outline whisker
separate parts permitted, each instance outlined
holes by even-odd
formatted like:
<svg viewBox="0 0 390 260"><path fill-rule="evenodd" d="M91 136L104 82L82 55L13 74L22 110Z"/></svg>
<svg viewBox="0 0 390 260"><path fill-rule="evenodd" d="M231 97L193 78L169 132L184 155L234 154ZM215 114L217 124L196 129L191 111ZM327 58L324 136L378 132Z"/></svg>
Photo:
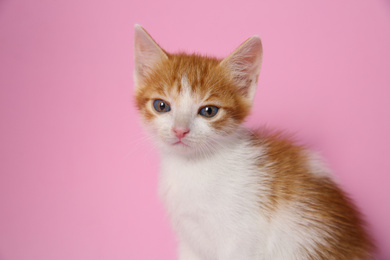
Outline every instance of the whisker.
<svg viewBox="0 0 390 260"><path fill-rule="evenodd" d="M152 145L150 146L155 149L156 148L151 136L141 136L142 137L138 138L137 139L132 141L129 146L131 148L129 152L127 152L124 156L124 158L128 158L129 157L135 153L138 152L139 145L147 142Z"/></svg>

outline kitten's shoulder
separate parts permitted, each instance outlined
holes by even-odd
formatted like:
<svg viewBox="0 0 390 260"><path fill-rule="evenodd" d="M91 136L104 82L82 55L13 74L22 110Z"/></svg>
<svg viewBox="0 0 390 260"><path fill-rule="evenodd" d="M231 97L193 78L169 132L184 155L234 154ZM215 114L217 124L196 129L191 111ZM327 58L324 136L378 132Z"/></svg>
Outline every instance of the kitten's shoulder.
<svg viewBox="0 0 390 260"><path fill-rule="evenodd" d="M271 164L275 170L289 173L309 173L318 176L325 176L330 177L330 172L321 156L316 152L297 142L293 135L282 131L272 130L264 128L266 129L257 129L253 131L250 131L249 136L250 141L253 146L262 148L264 152L266 160L262 160L260 164Z"/></svg>

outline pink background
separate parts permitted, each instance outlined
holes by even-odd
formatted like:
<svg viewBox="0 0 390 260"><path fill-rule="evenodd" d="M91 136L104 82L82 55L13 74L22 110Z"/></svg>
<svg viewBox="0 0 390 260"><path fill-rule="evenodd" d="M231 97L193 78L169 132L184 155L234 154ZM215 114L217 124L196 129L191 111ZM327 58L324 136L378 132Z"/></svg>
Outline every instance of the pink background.
<svg viewBox="0 0 390 260"><path fill-rule="evenodd" d="M314 1L310 0L288 1L221 1L199 0L140 1L46 0L0 0L0 260L70 260L175 259L175 240L157 195L158 161L157 153L142 132L132 99L133 23L141 23L159 43L169 51L188 50L223 57L251 35L260 34L264 47L264 61L254 108L247 124L253 126L266 125L294 132L298 139L323 154L340 181L365 214L379 246L378 259L390 259L390 10L389 1L366 0Z"/></svg>

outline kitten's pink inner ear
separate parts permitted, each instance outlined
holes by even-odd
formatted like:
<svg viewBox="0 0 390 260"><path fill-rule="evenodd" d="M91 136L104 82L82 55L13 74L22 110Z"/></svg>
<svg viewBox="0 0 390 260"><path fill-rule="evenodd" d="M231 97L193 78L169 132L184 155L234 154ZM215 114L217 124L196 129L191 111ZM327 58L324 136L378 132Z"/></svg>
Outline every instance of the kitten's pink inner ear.
<svg viewBox="0 0 390 260"><path fill-rule="evenodd" d="M258 36L254 36L246 40L243 44L242 44L232 53L228 57L221 61L220 65L226 68L230 73L238 88L238 91L251 101L252 101L254 96L257 85L257 81L260 71L262 59L262 44L260 39Z"/></svg>
<svg viewBox="0 0 390 260"><path fill-rule="evenodd" d="M159 63L168 58L167 54L165 52L152 38L141 26L136 24L134 28L134 49L135 65L135 69L134 74L136 83L143 80L153 69L154 66Z"/></svg>

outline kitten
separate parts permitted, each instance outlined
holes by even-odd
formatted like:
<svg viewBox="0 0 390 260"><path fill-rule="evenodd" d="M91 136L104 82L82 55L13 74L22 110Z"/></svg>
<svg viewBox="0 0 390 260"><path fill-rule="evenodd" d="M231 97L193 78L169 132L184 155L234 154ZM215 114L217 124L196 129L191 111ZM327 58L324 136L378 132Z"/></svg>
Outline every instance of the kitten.
<svg viewBox="0 0 390 260"><path fill-rule="evenodd" d="M136 103L146 128L155 139L161 151L162 167L160 183L160 195L164 201L179 241L179 260L221 260L338 259L368 259L373 246L356 209L345 194L333 181L317 156L277 134L262 132L254 133L244 128L241 124L249 112L256 88L262 59L262 45L259 37L255 36L248 39L224 60L196 55L171 54L163 50L141 26L135 25L135 67Z"/></svg>

